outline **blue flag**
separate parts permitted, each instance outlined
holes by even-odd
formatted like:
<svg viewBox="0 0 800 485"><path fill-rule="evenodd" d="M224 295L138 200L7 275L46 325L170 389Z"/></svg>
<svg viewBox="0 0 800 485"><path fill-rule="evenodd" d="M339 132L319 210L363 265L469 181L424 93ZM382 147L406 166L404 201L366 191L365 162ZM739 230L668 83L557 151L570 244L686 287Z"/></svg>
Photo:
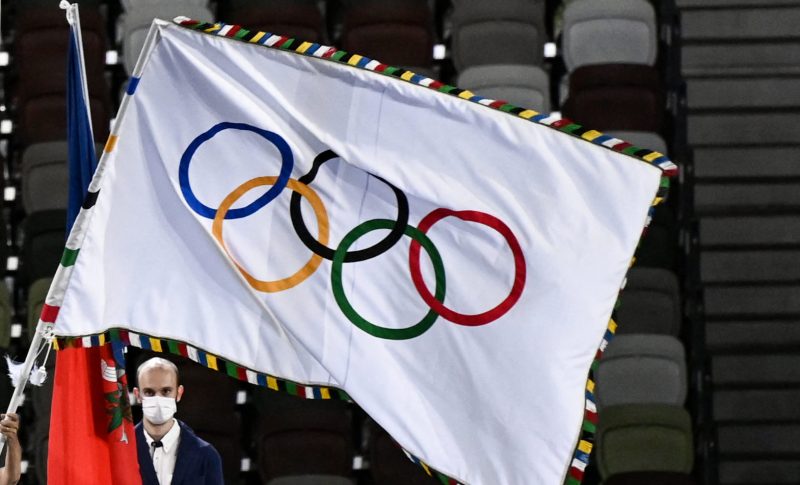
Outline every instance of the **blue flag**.
<svg viewBox="0 0 800 485"><path fill-rule="evenodd" d="M67 213L67 232L68 234L79 212L98 162L97 161L90 119L84 94L81 63L82 63L75 26L71 27L68 55L67 78L67 126L68 148L69 191Z"/></svg>

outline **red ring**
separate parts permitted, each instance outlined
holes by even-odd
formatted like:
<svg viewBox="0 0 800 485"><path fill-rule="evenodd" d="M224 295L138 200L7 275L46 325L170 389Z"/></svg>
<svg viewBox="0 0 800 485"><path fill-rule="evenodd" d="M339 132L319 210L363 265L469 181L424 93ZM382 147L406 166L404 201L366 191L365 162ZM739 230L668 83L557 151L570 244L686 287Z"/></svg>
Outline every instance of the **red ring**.
<svg viewBox="0 0 800 485"><path fill-rule="evenodd" d="M451 216L467 221L483 224L494 229L504 237L513 254L515 266L515 279L509 294L500 304L485 312L471 315L456 312L446 307L435 298L426 287L420 269L420 245L416 240L412 240L409 253L409 264L412 280L419 294L432 310L444 318L456 324L468 326L478 326L487 324L501 317L512 308L519 299L524 289L526 278L526 268L524 256L519 242L509 227L499 219L491 215L477 211L455 211L450 209L440 208L431 212L420 221L418 228L425 235L432 225L446 217Z"/></svg>

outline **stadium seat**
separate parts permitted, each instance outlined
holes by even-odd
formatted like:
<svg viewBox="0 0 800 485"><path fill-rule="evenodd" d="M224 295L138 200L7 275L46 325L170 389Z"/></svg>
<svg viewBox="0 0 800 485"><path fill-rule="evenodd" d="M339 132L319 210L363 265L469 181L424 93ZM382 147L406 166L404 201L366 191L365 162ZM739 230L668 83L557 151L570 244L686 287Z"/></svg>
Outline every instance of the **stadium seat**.
<svg viewBox="0 0 800 485"><path fill-rule="evenodd" d="M66 140L33 144L27 147L22 154L22 188L22 200L24 209L28 213L51 209L66 209L69 189L67 160L68 148Z"/></svg>
<svg viewBox="0 0 800 485"><path fill-rule="evenodd" d="M659 204L655 209L652 221L647 229L639 247L636 252L637 266L642 267L660 268L674 271L678 264L678 241L679 229L677 220L672 208L669 204Z"/></svg>
<svg viewBox="0 0 800 485"><path fill-rule="evenodd" d="M20 144L24 146L39 143L63 140L67 138L67 128L66 123L67 109L65 93L52 95L45 95L30 99L18 107L18 131ZM94 138L96 142L105 142L109 134L110 106L102 99L90 96L90 107Z"/></svg>
<svg viewBox="0 0 800 485"><path fill-rule="evenodd" d="M698 482L689 474L673 472L632 472L614 475L604 481L604 485L697 485Z"/></svg>
<svg viewBox="0 0 800 485"><path fill-rule="evenodd" d="M600 413L596 439L598 468L603 479L622 473L644 471L660 471L690 473L693 465L693 442L690 416L684 408L665 404L627 404L607 407Z"/></svg>
<svg viewBox="0 0 800 485"><path fill-rule="evenodd" d="M66 139L66 62L68 47L69 26L65 20L63 11L53 7L47 8L22 8L15 19L14 65L16 69L15 89L18 141L21 146L37 143ZM104 75L106 43L105 22L97 8L81 9L81 23L88 88L95 140L104 141L108 134L108 121L110 117L110 102L108 89Z"/></svg>
<svg viewBox="0 0 800 485"><path fill-rule="evenodd" d="M370 471L375 484L388 485L431 485L439 482L425 473L424 469L410 460L396 442L391 438L389 434L374 422L370 420L366 428L369 444L369 455Z"/></svg>
<svg viewBox="0 0 800 485"><path fill-rule="evenodd" d="M353 480L345 477L326 475L295 475L297 476L280 477L268 482L267 485L353 485L356 483Z"/></svg>
<svg viewBox="0 0 800 485"><path fill-rule="evenodd" d="M508 64L541 65L543 61L543 47L546 40L545 23L545 2L541 0L507 0L500 2L489 2L482 0L454 0L452 20L452 57L456 69L460 72L469 67L490 64Z"/></svg>
<svg viewBox="0 0 800 485"><path fill-rule="evenodd" d="M568 98L562 107L562 112L564 116L587 127L603 131L641 131L661 133L665 106L664 94L657 69L649 66L630 64L599 64L581 67L570 73Z"/></svg>
<svg viewBox="0 0 800 485"><path fill-rule="evenodd" d="M432 13L426 3L416 2L388 2L377 0L355 2L345 9L340 43L345 51L365 56L389 65L408 68L412 70L431 70L433 62L433 50L434 38Z"/></svg>
<svg viewBox="0 0 800 485"><path fill-rule="evenodd" d="M465 69L459 75L457 85L463 89L468 89L481 96L497 100L503 100L520 107L530 108L543 113L550 112L550 88L548 74L541 68L537 66L515 65L482 65Z"/></svg>
<svg viewBox="0 0 800 485"><path fill-rule="evenodd" d="M23 206L27 213L53 209L67 209L69 186L68 153L68 145L66 141L56 141L33 144L27 147L22 154L22 185L21 189ZM102 154L103 146L98 144L94 149L98 157Z"/></svg>
<svg viewBox="0 0 800 485"><path fill-rule="evenodd" d="M24 287L41 278L52 277L57 269L65 246L66 210L48 210L29 214L20 227L21 248L18 277L18 284Z"/></svg>
<svg viewBox="0 0 800 485"><path fill-rule="evenodd" d="M50 94L64 94L66 90L66 78L68 43L70 28L65 19L64 12L51 4L50 7L22 8L15 17L14 25L16 33L13 51L18 83L17 95L21 103L41 95ZM106 89L104 80L105 56L107 45L105 21L97 8L80 7L84 61L90 93L102 98L102 92Z"/></svg>
<svg viewBox="0 0 800 485"><path fill-rule="evenodd" d="M677 336L680 330L682 310L679 284L676 275L667 269L635 266L629 270L625 289L621 292L620 303L615 315L618 326L617 334L659 334Z"/></svg>
<svg viewBox="0 0 800 485"><path fill-rule="evenodd" d="M616 336L609 344L598 364L595 375L598 412L602 413L606 407L623 404L642 404L655 403L682 406L686 399L688 385L687 381L686 358L683 345L677 338L667 335L630 334Z"/></svg>
<svg viewBox="0 0 800 485"><path fill-rule="evenodd" d="M571 72L582 66L598 64L620 63L654 65L657 57L658 44L656 14L652 5L646 0L578 0L567 4L563 17L562 47L563 57L567 70Z"/></svg>
<svg viewBox="0 0 800 485"><path fill-rule="evenodd" d="M254 396L260 419L256 440L259 474L265 483L277 478L298 475L325 475L351 478L354 449L353 440L352 413L347 402L332 400L305 400L279 392L258 388Z"/></svg>
<svg viewBox="0 0 800 485"><path fill-rule="evenodd" d="M324 43L325 39L324 19L318 4L313 1L283 0L269 0L263 1L235 2L222 8L221 20L226 23L241 25L251 30L262 31L310 42Z"/></svg>
<svg viewBox="0 0 800 485"><path fill-rule="evenodd" d="M662 136L657 133L642 131L634 131L614 130L610 132L606 132L606 134L612 136L641 148L646 148L667 155L669 152L666 142Z"/></svg>
<svg viewBox="0 0 800 485"><path fill-rule="evenodd" d="M150 26L155 18L170 20L179 16L185 16L196 20L208 22L213 21L214 15L208 7L206 1L178 0L171 0L167 2L143 1L129 1L130 5L126 6L125 12L119 18L119 31L122 37L122 54L123 64L127 73L132 73L147 36Z"/></svg>

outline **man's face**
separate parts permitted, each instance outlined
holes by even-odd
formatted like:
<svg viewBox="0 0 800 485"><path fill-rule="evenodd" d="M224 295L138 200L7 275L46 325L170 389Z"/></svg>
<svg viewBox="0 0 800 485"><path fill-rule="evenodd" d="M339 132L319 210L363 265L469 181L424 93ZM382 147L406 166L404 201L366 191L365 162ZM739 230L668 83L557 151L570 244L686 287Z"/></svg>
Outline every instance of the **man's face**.
<svg viewBox="0 0 800 485"><path fill-rule="evenodd" d="M140 400L144 397L158 396L165 397L174 398L179 402L183 392L183 386L177 385L177 377L175 373L168 369L158 367L154 367L144 371L139 375L138 382L139 386L135 390L136 398Z"/></svg>

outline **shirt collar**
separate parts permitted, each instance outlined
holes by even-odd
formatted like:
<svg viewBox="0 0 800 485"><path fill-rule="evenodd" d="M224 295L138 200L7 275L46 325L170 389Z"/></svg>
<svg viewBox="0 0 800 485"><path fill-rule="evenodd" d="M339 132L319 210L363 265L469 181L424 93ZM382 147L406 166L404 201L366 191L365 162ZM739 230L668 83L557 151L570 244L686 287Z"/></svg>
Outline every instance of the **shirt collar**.
<svg viewBox="0 0 800 485"><path fill-rule="evenodd" d="M167 433L167 434L162 437L161 442L165 453L170 453L177 444L180 434L180 425L174 417L173 419L173 425ZM155 440L151 437L147 431L143 430L149 448Z"/></svg>

